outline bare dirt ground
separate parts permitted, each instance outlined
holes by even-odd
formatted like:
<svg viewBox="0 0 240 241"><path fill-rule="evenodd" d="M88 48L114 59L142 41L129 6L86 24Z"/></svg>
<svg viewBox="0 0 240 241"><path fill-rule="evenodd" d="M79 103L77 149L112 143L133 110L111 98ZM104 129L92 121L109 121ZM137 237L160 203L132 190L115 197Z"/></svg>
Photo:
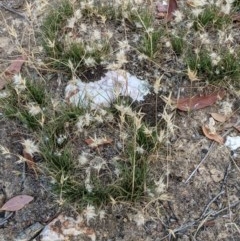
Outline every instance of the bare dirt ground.
<svg viewBox="0 0 240 241"><path fill-rule="evenodd" d="M49 188L49 180L45 177L40 175L37 180L34 174L26 170L27 167L23 163L17 164L18 159L17 156L9 155L8 157L1 155L0 160L1 165L0 172L0 200L1 206L5 201L14 196L21 194L33 195L35 199L34 203L31 203L29 209L22 212L20 211L14 214L9 212L1 212L0 215L1 219L0 224L0 240L16 240L21 237L24 238L24 230L28 227L39 222L40 224L47 223L58 211L58 205L53 201L53 197ZM4 70L9 63L9 61L19 55L18 49L16 47L16 42L7 34L8 32L7 26L15 25L19 31L26 28L27 21L16 13L17 11L21 12L23 1L10 1L1 1L0 4L4 4L15 12L12 12L0 7L1 11L0 36L0 51L1 71ZM1 115L0 126L0 141L1 145L8 148L10 152L16 154L14 155L22 154L22 148L20 142L29 135L28 131L18 123L7 120ZM27 46L29 40L27 39L19 39L25 47ZM28 241L32 238L30 233ZM24 32L22 36L24 38Z"/></svg>
<svg viewBox="0 0 240 241"><path fill-rule="evenodd" d="M240 157L233 157L228 148L207 139L202 133L201 126L208 121L210 113L217 112L223 107L223 103L219 102L213 106L190 113L177 112L174 122L178 127L175 137L167 143L168 149L168 155L160 154L157 161L153 156L152 166L166 179L167 193L170 200L136 204L122 203L112 204L105 208L107 217L103 220L97 219L90 222L89 226L96 234L96 240L108 241L173 240L185 241L190 240L201 240L236 241L240 240L240 199ZM14 213L6 212L0 212L0 240L40 240L39 231L60 213L68 213L74 217L73 212L58 205L56 196L52 193L50 179L41 173L38 178L22 163L17 163L17 157L10 155L6 156L0 156L0 207L7 200L15 195L26 194L33 196L34 200L23 209ZM14 25L18 32L18 40L24 48L28 49L29 41L35 41L27 31L28 21L16 13L5 9L0 7L0 68L2 72L9 64L9 60L16 58L19 54L15 41L9 34L9 26ZM8 149L15 155L22 153L22 148L19 143L25 138L31 135L21 124L15 121L6 120L2 114L0 120L0 144ZM36 224L40 226L36 233L31 232L26 234L25 230L29 227ZM224 101L230 103L238 103L234 96L228 93ZM9 5L15 11L24 12L23 2L19 1L19 5L14 7ZM151 122L152 108L145 107L146 118ZM172 80L184 87L185 82L172 74ZM222 129L222 134L237 134L235 129ZM88 236L81 236L81 238L72 240L90 240ZM201 165L189 180L190 175L197 167L201 161ZM138 226L136 220L144 219L143 225ZM151 102L150 96L144 105L149 106ZM239 117L239 112L237 108L234 116ZM27 67L22 71L31 71L31 68ZM177 91L174 86L167 87ZM160 104L158 112L162 111ZM0 1L0 3L6 3L6 1Z"/></svg>

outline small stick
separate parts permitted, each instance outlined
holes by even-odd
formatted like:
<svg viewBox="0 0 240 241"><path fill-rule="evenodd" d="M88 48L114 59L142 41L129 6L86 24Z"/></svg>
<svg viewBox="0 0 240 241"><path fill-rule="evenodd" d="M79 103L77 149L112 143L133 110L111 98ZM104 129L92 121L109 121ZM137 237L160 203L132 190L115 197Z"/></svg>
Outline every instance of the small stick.
<svg viewBox="0 0 240 241"><path fill-rule="evenodd" d="M0 220L0 226L4 225L11 216L12 218L13 212L10 213L4 218Z"/></svg>
<svg viewBox="0 0 240 241"><path fill-rule="evenodd" d="M201 215L199 219L202 219L204 217L210 206L214 201L216 201L217 198L220 198L218 197L225 193L225 191L222 191L220 192L211 200L210 201L205 208Z"/></svg>
<svg viewBox="0 0 240 241"><path fill-rule="evenodd" d="M213 146L214 146L214 142L213 141L207 153L197 166L195 169L188 178L185 182L186 185L192 177L196 172L200 166L206 159L209 155L211 150L212 150ZM223 137L224 137L229 134L232 130L232 128L229 129L229 130L224 133ZM237 126L240 124L240 121L239 121L232 127Z"/></svg>
<svg viewBox="0 0 240 241"><path fill-rule="evenodd" d="M206 214L207 211L212 202L214 202L218 197L224 193L223 191L219 193L208 203L208 204L204 210L200 218L196 219L197 220L190 221L181 225L180 227L176 228L167 234L167 235L160 239L160 241L166 240L166 238L170 238L172 234L176 234L185 232L190 228L200 223L200 227L202 225L203 221L206 221L210 216L212 217L216 217L217 215L230 208L235 207L239 204L240 204L240 201L238 201L229 205L229 207L226 207L218 211L212 211ZM195 238L195 236L193 240L197 240Z"/></svg>
<svg viewBox="0 0 240 241"><path fill-rule="evenodd" d="M240 204L240 201L237 201L233 203L229 205L229 206L222 209L218 211L216 211L212 213L211 212L211 216L215 216L214 217L221 213L222 212L230 208L235 207Z"/></svg>
<svg viewBox="0 0 240 241"><path fill-rule="evenodd" d="M230 161L225 171L224 177L223 181L221 185L221 191L223 191L223 189L226 185L227 184L227 180L229 173L231 169L231 163Z"/></svg>
<svg viewBox="0 0 240 241"><path fill-rule="evenodd" d="M214 143L213 141L208 151L204 157L197 166L185 182L186 185L192 177L196 172L198 169L207 158L209 156L210 152L213 148L214 144Z"/></svg>

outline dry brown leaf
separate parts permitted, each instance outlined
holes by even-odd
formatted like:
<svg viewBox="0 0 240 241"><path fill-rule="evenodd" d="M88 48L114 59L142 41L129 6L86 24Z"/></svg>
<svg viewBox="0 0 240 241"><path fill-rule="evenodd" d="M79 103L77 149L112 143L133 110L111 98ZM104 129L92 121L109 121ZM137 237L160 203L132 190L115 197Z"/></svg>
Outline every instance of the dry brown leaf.
<svg viewBox="0 0 240 241"><path fill-rule="evenodd" d="M85 141L87 145L91 145L94 141L94 140L90 138L88 139L83 140Z"/></svg>
<svg viewBox="0 0 240 241"><path fill-rule="evenodd" d="M23 149L23 157L25 158L27 165L29 169L33 170L36 176L37 178L38 176L37 171L37 167L32 155L29 153L25 151L27 150Z"/></svg>
<svg viewBox="0 0 240 241"><path fill-rule="evenodd" d="M5 73L6 76L11 76L16 74L19 73L22 67L22 66L26 60L27 58L26 56L22 56L20 57L16 58L18 59L13 60L10 66L6 69L4 73Z"/></svg>
<svg viewBox="0 0 240 241"><path fill-rule="evenodd" d="M172 18L174 12L178 7L176 0L168 0L168 5L162 4L164 3L158 2L156 3L157 13L157 18L164 18L168 21L170 21Z"/></svg>
<svg viewBox="0 0 240 241"><path fill-rule="evenodd" d="M90 138L89 139L85 139L85 141L90 147L95 148L96 148L103 145L112 144L113 140L109 138L100 138L96 139Z"/></svg>
<svg viewBox="0 0 240 241"><path fill-rule="evenodd" d="M168 3L168 9L166 18L168 22L169 21L170 21L172 17L175 10L177 10L178 6L176 0L169 0Z"/></svg>
<svg viewBox="0 0 240 241"><path fill-rule="evenodd" d="M223 123L227 120L227 117L225 115L217 113L211 113L212 118L217 121Z"/></svg>
<svg viewBox="0 0 240 241"><path fill-rule="evenodd" d="M33 197L28 195L19 195L17 196L16 196L7 201L0 209L0 210L11 211L17 211L21 209L26 205L32 201L33 199Z"/></svg>
<svg viewBox="0 0 240 241"><path fill-rule="evenodd" d="M0 79L0 90L4 88L6 84L10 77L12 77L14 75L19 73L23 65L27 58L26 56L22 56L18 58L14 60L13 60L9 67L1 74Z"/></svg>
<svg viewBox="0 0 240 241"><path fill-rule="evenodd" d="M181 98L177 100L175 100L177 109L184 111L188 111L201 109L212 105L218 100L221 100L224 96L226 91L222 90L221 91L215 92L211 94L203 96L196 96L184 98Z"/></svg>
<svg viewBox="0 0 240 241"><path fill-rule="evenodd" d="M219 144L223 144L224 142L224 141L223 137L222 137L216 133L211 133L210 129L206 126L203 126L202 129L204 134L208 139L213 140L219 143Z"/></svg>

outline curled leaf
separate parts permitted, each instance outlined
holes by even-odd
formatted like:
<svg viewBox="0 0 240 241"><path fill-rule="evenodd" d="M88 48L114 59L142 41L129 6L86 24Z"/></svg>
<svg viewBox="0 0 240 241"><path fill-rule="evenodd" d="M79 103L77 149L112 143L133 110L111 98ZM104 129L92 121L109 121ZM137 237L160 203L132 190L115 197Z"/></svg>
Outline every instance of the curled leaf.
<svg viewBox="0 0 240 241"><path fill-rule="evenodd" d="M227 117L225 115L217 113L211 113L212 118L217 121L223 123L226 121Z"/></svg>
<svg viewBox="0 0 240 241"><path fill-rule="evenodd" d="M219 144L223 144L224 142L224 141L223 137L222 137L216 133L212 133L210 129L206 126L203 126L202 129L204 134L208 139L213 140L219 143Z"/></svg>
<svg viewBox="0 0 240 241"><path fill-rule="evenodd" d="M11 211L17 211L21 209L26 205L32 201L33 199L33 197L28 195L19 195L17 196L16 196L7 201L0 209L0 210Z"/></svg>
<svg viewBox="0 0 240 241"><path fill-rule="evenodd" d="M222 90L221 91L215 92L211 94L203 96L196 96L184 98L181 98L176 101L175 100L177 109L184 111L188 111L201 109L212 105L218 100L221 100L224 96L226 91Z"/></svg>

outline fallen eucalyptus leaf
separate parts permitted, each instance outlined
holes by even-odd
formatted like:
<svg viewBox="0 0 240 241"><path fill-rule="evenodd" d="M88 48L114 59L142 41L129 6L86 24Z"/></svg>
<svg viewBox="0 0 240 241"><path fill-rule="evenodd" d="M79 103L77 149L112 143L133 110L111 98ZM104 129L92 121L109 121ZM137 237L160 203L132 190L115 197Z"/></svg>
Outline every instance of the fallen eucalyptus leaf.
<svg viewBox="0 0 240 241"><path fill-rule="evenodd" d="M219 144L223 144L224 142L224 141L223 137L222 137L216 133L211 133L211 131L207 126L203 126L202 129L204 134L208 139L213 140L219 143Z"/></svg>
<svg viewBox="0 0 240 241"><path fill-rule="evenodd" d="M9 78L13 76L14 75L19 73L23 65L27 58L26 56L22 56L18 58L14 60L13 60L9 67L1 74L0 79L0 90L4 88Z"/></svg>
<svg viewBox="0 0 240 241"><path fill-rule="evenodd" d="M17 59L13 60L10 66L6 69L4 73L5 73L5 75L9 76L9 75L11 76L19 73L22 67L22 66L26 60L27 58L26 56L23 56L19 57Z"/></svg>
<svg viewBox="0 0 240 241"><path fill-rule="evenodd" d="M157 18L161 18L160 19L164 18L168 21L170 21L172 18L174 11L178 8L177 1L175 0L168 0L168 4L167 4L163 2L157 2L156 4L157 14Z"/></svg>
<svg viewBox="0 0 240 241"><path fill-rule="evenodd" d="M223 123L226 121L227 117L225 115L217 113L211 113L212 118L217 121Z"/></svg>
<svg viewBox="0 0 240 241"><path fill-rule="evenodd" d="M19 195L17 196L16 196L8 200L0 209L0 210L11 211L17 211L21 209L26 205L31 202L34 198L32 196L26 195Z"/></svg>
<svg viewBox="0 0 240 241"><path fill-rule="evenodd" d="M226 91L222 90L221 91L215 92L211 94L202 96L196 96L184 98L181 98L177 100L175 100L177 109L184 111L188 111L201 109L212 105L218 100L221 100L224 96Z"/></svg>

